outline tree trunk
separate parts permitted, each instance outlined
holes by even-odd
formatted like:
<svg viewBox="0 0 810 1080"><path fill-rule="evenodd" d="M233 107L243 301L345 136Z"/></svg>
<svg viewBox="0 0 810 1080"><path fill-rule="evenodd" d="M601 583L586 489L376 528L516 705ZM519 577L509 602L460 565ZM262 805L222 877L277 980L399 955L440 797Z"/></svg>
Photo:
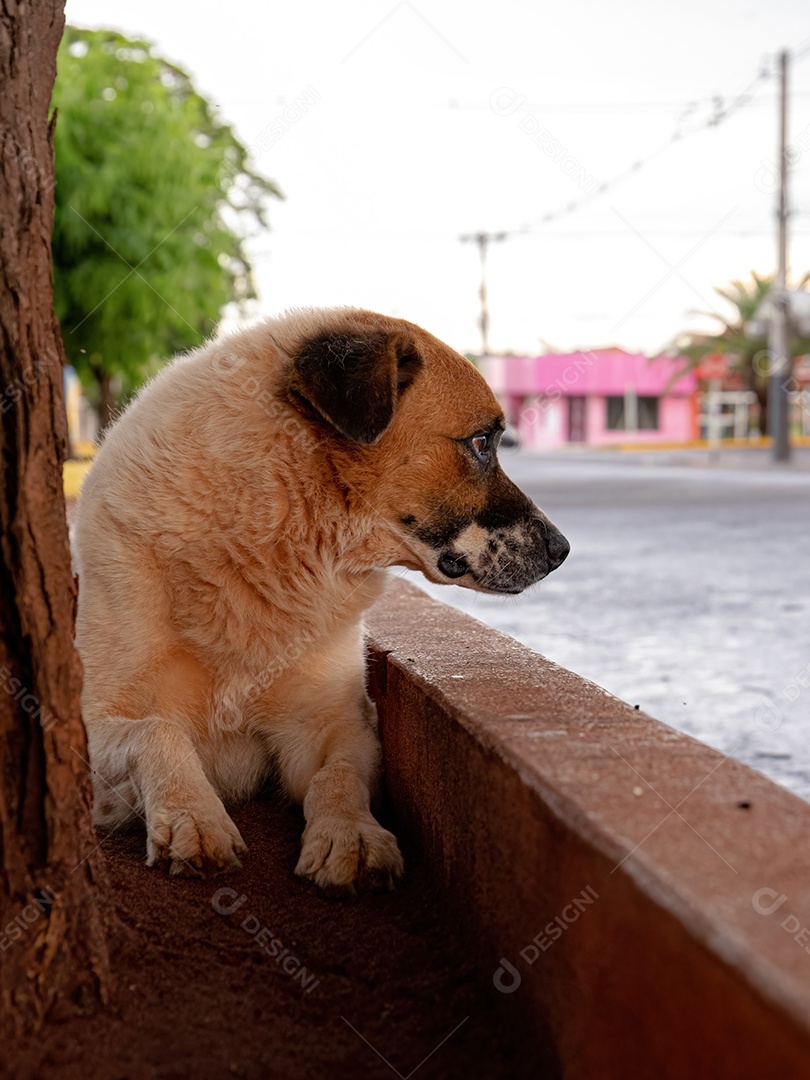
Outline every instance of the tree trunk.
<svg viewBox="0 0 810 1080"><path fill-rule="evenodd" d="M115 403L112 391L111 378L110 374L106 372L101 372L96 376L98 385L98 407L99 433L103 432L112 421L114 417Z"/></svg>
<svg viewBox="0 0 810 1080"><path fill-rule="evenodd" d="M39 0L29 3L0 3L0 394L0 892L0 1028L4 1036L37 1026L59 998L61 1010L86 1006L104 995L108 968L97 898L99 878L104 873L89 815L91 796L85 735L79 709L81 666L72 643L76 593L70 566L61 471L67 442L62 385L64 353L53 309L50 239L53 215L52 127L48 119L57 48L64 24L63 0Z"/></svg>

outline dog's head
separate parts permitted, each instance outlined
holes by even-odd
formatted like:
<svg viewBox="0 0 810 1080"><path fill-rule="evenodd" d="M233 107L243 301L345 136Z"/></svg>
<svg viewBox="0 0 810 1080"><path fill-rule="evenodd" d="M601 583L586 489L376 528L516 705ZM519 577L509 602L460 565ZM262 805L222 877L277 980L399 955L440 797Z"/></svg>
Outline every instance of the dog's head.
<svg viewBox="0 0 810 1080"><path fill-rule="evenodd" d="M504 429L504 415L488 385L470 362L414 324L355 309L307 312L279 328L282 347L290 358L285 370L283 391L290 402L315 428L327 449L348 499L357 512L375 519L380 556L389 564L421 570L430 580L495 593L518 593L558 567L568 555L569 543L550 521L503 473L497 459L498 442Z"/></svg>

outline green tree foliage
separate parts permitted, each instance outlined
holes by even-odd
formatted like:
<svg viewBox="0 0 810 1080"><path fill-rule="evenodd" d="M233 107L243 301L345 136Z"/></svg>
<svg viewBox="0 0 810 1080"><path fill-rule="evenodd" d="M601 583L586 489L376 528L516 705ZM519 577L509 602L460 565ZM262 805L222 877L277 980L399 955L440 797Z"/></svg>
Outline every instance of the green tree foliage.
<svg viewBox="0 0 810 1080"><path fill-rule="evenodd" d="M728 319L717 312L703 313L717 320L721 327L716 334L687 334L678 339L676 346L678 353L688 361L687 368L695 368L709 355L722 354L727 357L730 368L742 376L748 389L757 393L764 417L768 390L768 361L759 362L758 358L763 357L767 349L767 340L749 336L746 327L773 286L774 276L761 276L752 271L750 281L733 280L726 288L715 288L715 292L730 304L735 311ZM805 339L791 341L791 352L794 357L808 351L810 345ZM809 273L802 278L797 287L802 289L810 278Z"/></svg>
<svg viewBox="0 0 810 1080"><path fill-rule="evenodd" d="M187 72L157 55L149 42L128 39L113 31L67 28L60 47L53 103L59 112L55 132L55 219L53 243L56 312L61 322L68 358L98 404L102 424L107 421L112 403L111 386L137 387L163 357L198 344L215 327L224 305L255 295L243 241L251 231L265 226L268 196L282 197L277 186L253 170L246 149L229 126L218 119L213 105L196 91Z"/></svg>
<svg viewBox="0 0 810 1080"><path fill-rule="evenodd" d="M728 319L715 311L702 313L718 321L722 328L715 334L688 335L681 347L684 355L696 366L707 356L720 353L732 356L735 369L741 372L753 368L753 360L757 353L766 347L765 339L749 338L744 327L754 316L761 303L770 291L773 283L773 277L762 277L751 271L752 282L732 281L726 289L716 287L715 292L733 306L735 312Z"/></svg>

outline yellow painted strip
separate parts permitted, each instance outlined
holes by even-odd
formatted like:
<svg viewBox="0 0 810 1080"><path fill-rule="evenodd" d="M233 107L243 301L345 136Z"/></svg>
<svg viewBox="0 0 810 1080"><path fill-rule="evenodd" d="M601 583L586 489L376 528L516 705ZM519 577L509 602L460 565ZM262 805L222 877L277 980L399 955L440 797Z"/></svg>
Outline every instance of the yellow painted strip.
<svg viewBox="0 0 810 1080"><path fill-rule="evenodd" d="M717 448L724 449L764 449L772 447L772 439L768 436L742 439L726 438L712 442L704 439L700 440L669 441L623 443L602 445L599 449L615 449L623 451L684 450L691 449L708 450ZM810 436L793 436L790 441L792 447L810 447Z"/></svg>

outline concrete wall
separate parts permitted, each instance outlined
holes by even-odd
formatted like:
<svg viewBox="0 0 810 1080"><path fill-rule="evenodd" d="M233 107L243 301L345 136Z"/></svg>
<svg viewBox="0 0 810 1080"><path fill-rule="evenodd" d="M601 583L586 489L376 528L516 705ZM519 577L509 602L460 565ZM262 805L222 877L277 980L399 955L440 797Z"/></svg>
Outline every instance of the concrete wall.
<svg viewBox="0 0 810 1080"><path fill-rule="evenodd" d="M655 359L639 354L630 354L618 349L601 349L594 351L578 352L567 354L546 354L538 356L499 356L482 358L479 369L497 394L535 395L622 395L628 386L633 386L638 394L660 396L668 392L678 396L688 396L698 387L694 373L688 372L673 382L672 377L683 365L663 357Z"/></svg>
<svg viewBox="0 0 810 1080"><path fill-rule="evenodd" d="M615 443L689 440L698 437L690 398L697 384L691 372L670 384L673 370L678 366L663 358L653 361L639 354L627 354L617 350L600 350L595 352L529 357L487 357L480 362L480 369L501 401L509 421L520 431L523 443L526 447L551 448L568 443L568 396L586 396L587 422L584 442L591 445L607 445ZM628 387L633 387L640 396L651 395L660 398L658 430L634 432L607 430L607 396L624 394Z"/></svg>
<svg viewBox="0 0 810 1080"><path fill-rule="evenodd" d="M810 1077L810 806L748 768L667 727L515 642L401 582L395 584L369 618L371 685L379 707L388 789L401 834L426 851L482 971L492 974L492 1006L519 1042L526 1075L605 1078Z"/></svg>
<svg viewBox="0 0 810 1080"><path fill-rule="evenodd" d="M659 427L655 429L641 429L633 431L607 429L607 398L590 398L588 402L588 413L589 419L588 442L594 445L627 444L635 442L646 443L677 441L687 441L698 437L699 433L693 417L693 405L690 397L669 395L659 397Z"/></svg>

